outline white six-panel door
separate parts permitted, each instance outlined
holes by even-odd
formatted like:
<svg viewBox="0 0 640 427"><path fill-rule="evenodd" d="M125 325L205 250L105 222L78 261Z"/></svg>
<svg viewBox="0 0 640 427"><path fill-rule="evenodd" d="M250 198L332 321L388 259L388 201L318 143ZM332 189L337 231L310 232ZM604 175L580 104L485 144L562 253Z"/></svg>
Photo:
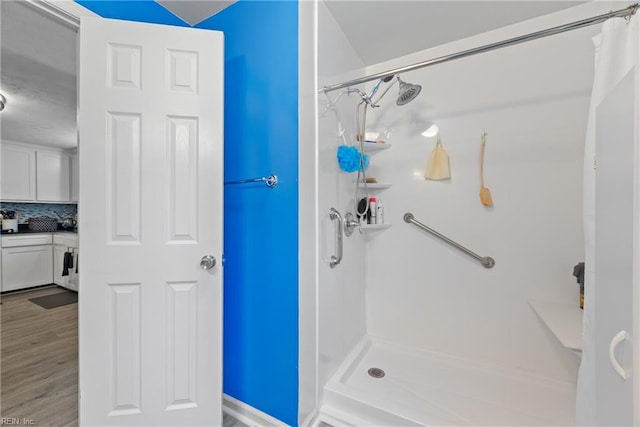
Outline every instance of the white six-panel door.
<svg viewBox="0 0 640 427"><path fill-rule="evenodd" d="M212 426L221 424L222 370L222 279L223 35L218 32L84 17L80 26L79 113L80 198L79 203L79 266L80 426L135 425ZM206 271L200 267L201 257L212 254L218 261L216 266Z"/></svg>

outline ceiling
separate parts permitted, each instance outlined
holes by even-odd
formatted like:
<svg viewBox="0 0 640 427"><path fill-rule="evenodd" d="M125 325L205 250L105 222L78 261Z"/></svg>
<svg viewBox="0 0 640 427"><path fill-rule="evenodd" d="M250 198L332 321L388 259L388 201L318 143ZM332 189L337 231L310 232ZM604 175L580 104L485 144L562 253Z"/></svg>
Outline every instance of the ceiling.
<svg viewBox="0 0 640 427"><path fill-rule="evenodd" d="M55 22L19 1L0 1L0 39L2 43L0 53L0 86L7 99L7 106L0 114L0 130L2 139L65 148L70 148L76 146L76 35L74 31Z"/></svg>
<svg viewBox="0 0 640 427"><path fill-rule="evenodd" d="M558 11L585 2L581 1L439 1L370 0L366 1L324 0L327 6L360 58L367 66L471 36Z"/></svg>
<svg viewBox="0 0 640 427"><path fill-rule="evenodd" d="M186 22L193 26L215 14L237 1L237 0L226 1L224 0L155 0L175 15L179 17Z"/></svg>
<svg viewBox="0 0 640 427"><path fill-rule="evenodd" d="M19 141L64 148L76 146L76 35L74 31L53 21L23 2L13 1L0 1L1 78L0 86L7 99L7 107L0 115L0 133L3 140ZM364 63L370 65L411 53L577 5L583 1L478 1L326 0L327 7ZM235 2L219 0L155 0L161 5L193 26Z"/></svg>

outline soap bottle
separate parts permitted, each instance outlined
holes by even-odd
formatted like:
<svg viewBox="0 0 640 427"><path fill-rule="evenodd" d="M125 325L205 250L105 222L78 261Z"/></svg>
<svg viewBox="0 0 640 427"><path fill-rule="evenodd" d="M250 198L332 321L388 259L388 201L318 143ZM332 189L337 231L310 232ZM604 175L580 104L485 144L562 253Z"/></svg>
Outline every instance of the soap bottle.
<svg viewBox="0 0 640 427"><path fill-rule="evenodd" d="M370 218L369 223L372 224L376 224L376 214L377 216L376 207L376 198L374 197L370 197L369 200L369 211L371 215Z"/></svg>
<svg viewBox="0 0 640 427"><path fill-rule="evenodd" d="M384 207L381 201L377 199L376 204L376 224L384 224Z"/></svg>

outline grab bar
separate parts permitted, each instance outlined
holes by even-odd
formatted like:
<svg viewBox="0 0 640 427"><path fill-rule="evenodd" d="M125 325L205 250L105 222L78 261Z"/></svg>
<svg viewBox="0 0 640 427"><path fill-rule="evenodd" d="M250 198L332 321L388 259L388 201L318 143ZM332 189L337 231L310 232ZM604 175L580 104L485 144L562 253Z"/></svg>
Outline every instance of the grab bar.
<svg viewBox="0 0 640 427"><path fill-rule="evenodd" d="M483 257L475 253L454 241L414 219L413 213L405 213L403 217L405 222L414 224L420 228L434 235L442 240L474 258L479 261L483 267L488 268L493 268L495 264L495 260L490 257Z"/></svg>
<svg viewBox="0 0 640 427"><path fill-rule="evenodd" d="M265 182L267 186L271 188L275 187L278 183L278 176L273 174L268 176L241 180L231 181L225 182L224 185L230 185L250 183L259 182Z"/></svg>
<svg viewBox="0 0 640 427"><path fill-rule="evenodd" d="M342 235L343 219L341 215L335 208L331 208L329 214L330 219L333 220L338 219L338 225L336 229L336 238L338 246L338 254L330 256L330 267L335 268L341 262L343 255L343 239Z"/></svg>

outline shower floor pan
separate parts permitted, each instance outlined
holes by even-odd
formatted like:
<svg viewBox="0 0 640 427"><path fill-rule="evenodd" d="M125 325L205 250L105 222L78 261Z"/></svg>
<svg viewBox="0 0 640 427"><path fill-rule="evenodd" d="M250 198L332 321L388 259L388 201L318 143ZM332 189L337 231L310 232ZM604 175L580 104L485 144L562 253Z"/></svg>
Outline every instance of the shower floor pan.
<svg viewBox="0 0 640 427"><path fill-rule="evenodd" d="M542 377L522 371L502 368L431 352L405 349L389 344L373 342L366 338L351 354L325 388L320 420L333 425L376 426L481 425L483 426L515 425L546 425L574 425L575 397L575 384ZM368 373L371 368L383 369L385 375L379 379ZM380 376L380 371L373 371L374 375Z"/></svg>

